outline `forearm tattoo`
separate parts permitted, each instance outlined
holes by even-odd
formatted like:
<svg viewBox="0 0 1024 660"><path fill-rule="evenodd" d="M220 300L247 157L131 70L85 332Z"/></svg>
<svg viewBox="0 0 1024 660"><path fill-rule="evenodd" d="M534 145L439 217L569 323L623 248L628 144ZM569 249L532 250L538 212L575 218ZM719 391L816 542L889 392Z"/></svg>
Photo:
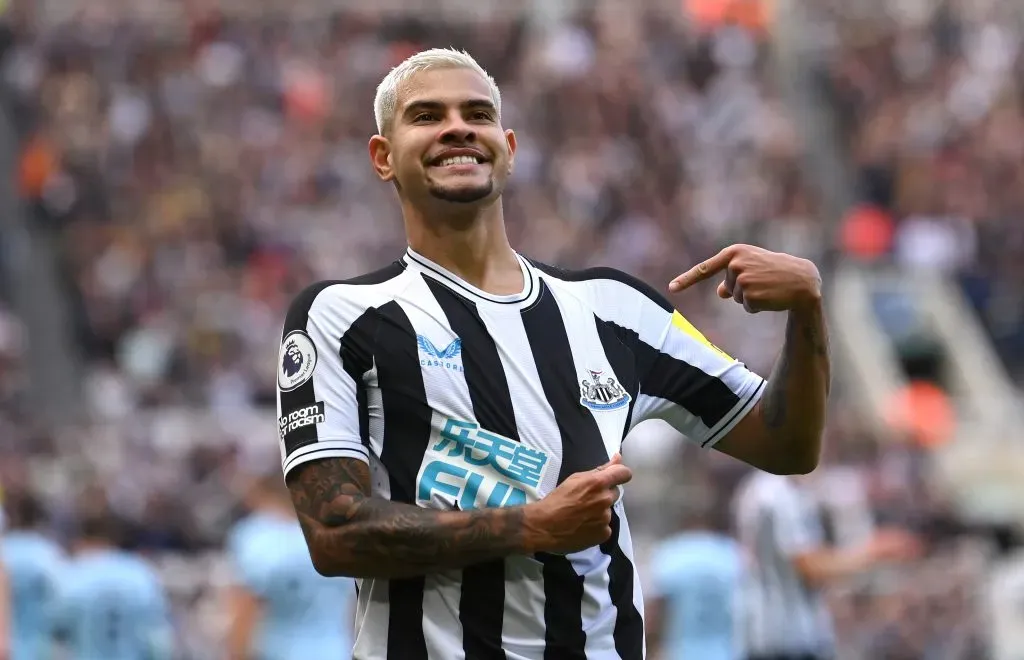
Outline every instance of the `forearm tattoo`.
<svg viewBox="0 0 1024 660"><path fill-rule="evenodd" d="M801 358L811 357L815 361L821 361L825 374L824 386L826 397L830 391L831 382L829 357L830 353L827 328L821 317L813 316L803 318L790 314L786 328L786 334L783 349L775 364L762 400L763 419L767 428L777 430L786 425L790 418L791 398L807 394L799 391L805 383L790 383L794 367ZM807 369L800 369L802 374Z"/></svg>
<svg viewBox="0 0 1024 660"><path fill-rule="evenodd" d="M385 500L370 496L370 474L368 465L356 459L324 459L299 466L289 475L288 484L296 511L316 563L342 574L364 577L406 577L459 567L521 552L524 544L524 513L521 507L476 510L463 512L439 511Z"/></svg>

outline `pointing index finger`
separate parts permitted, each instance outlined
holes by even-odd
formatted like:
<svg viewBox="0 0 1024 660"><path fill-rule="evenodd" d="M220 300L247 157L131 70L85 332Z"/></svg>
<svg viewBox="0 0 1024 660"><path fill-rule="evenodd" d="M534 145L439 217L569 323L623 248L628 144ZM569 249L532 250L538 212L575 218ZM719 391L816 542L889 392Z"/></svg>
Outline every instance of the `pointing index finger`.
<svg viewBox="0 0 1024 660"><path fill-rule="evenodd" d="M697 283L706 280L727 268L733 255L732 248L728 247L709 259L699 264L672 280L669 285L669 289L674 292L682 291Z"/></svg>

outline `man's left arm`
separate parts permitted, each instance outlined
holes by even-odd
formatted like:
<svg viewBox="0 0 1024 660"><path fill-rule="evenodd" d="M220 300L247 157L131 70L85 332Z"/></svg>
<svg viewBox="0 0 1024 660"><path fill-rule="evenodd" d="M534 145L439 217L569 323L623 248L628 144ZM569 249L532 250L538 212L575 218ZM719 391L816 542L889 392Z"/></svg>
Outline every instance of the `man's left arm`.
<svg viewBox="0 0 1024 660"><path fill-rule="evenodd" d="M724 279L718 286L718 295L725 300L731 298L751 313L766 311L787 311L788 315L785 341L760 401L715 447L721 451L760 469L777 474L809 473L818 465L831 375L828 335L823 309L820 276L814 264L807 260L746 245L733 245L670 282L670 291L677 292L722 272Z"/></svg>

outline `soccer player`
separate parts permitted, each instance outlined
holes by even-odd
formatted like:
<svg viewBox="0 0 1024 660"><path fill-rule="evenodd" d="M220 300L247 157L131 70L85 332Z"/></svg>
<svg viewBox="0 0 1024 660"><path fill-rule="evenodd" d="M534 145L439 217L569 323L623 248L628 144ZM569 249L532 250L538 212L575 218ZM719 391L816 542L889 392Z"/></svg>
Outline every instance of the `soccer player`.
<svg viewBox="0 0 1024 660"><path fill-rule="evenodd" d="M4 536L2 548L3 560L8 576L12 609L10 656L14 660L48 657L52 645L54 604L58 577L64 560L61 548L39 530L45 515L34 497L27 494L8 494L5 504L9 530Z"/></svg>
<svg viewBox="0 0 1024 660"><path fill-rule="evenodd" d="M627 274L603 267L573 273L537 263L512 250L506 234L500 197L515 163L517 136L501 124L501 96L495 83L467 53L432 49L412 56L389 73L378 87L375 106L378 133L369 140L370 163L380 179L395 186L410 249L391 266L353 279L313 284L295 298L285 319L277 386L283 471L315 566L322 574L359 577L354 657L364 659L486 658L583 660L639 659L644 655L643 606L619 487L632 477L619 455L622 439L635 425L653 417L667 420L700 446L715 448L763 469L783 473L811 471L817 464L829 379L829 364L818 271L809 261L748 246L732 246L673 280L668 290L680 291L721 273L719 293L752 311L788 311L790 330L769 382L710 344L661 294Z"/></svg>
<svg viewBox="0 0 1024 660"><path fill-rule="evenodd" d="M56 637L65 647L67 657L73 659L136 660L142 658L153 660L171 658L173 653L173 637L165 593L158 574L140 557L115 548L116 528L113 518L103 513L89 513L80 522L79 536L74 545L74 556L60 577L56 613Z"/></svg>
<svg viewBox="0 0 1024 660"><path fill-rule="evenodd" d="M724 532L728 526L728 516L715 516L704 507L686 512L682 531L660 542L653 552L651 567L653 592L647 617L649 642L654 649L661 648L664 659L737 660L741 659L742 643L740 637L742 619L741 592L744 573L742 556L738 544Z"/></svg>
<svg viewBox="0 0 1024 660"><path fill-rule="evenodd" d="M789 477L752 471L739 486L733 504L733 514L739 540L752 559L751 576L746 600L747 622L744 637L748 660L832 660L836 652L832 618L824 599L822 588L830 583L846 579L888 561L904 561L918 556L921 547L915 538L898 530L880 530L865 545L848 548L829 547L826 543L821 509L812 491L801 480L806 477Z"/></svg>
<svg viewBox="0 0 1024 660"><path fill-rule="evenodd" d="M278 660L317 658L345 659L351 657L352 604L355 596L353 583L350 579L327 578L317 574L312 563L286 489L278 474L257 479L251 494L252 513L237 524L230 536L228 547L238 578L230 593L231 624L229 632L229 658L240 660L251 658Z"/></svg>

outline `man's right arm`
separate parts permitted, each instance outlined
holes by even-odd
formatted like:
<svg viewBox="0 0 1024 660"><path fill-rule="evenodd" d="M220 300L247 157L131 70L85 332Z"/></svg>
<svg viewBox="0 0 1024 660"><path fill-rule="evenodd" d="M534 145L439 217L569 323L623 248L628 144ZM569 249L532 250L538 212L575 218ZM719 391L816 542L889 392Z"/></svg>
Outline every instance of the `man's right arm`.
<svg viewBox="0 0 1024 660"><path fill-rule="evenodd" d="M287 482L316 570L324 575L369 578L406 578L469 565L515 554L529 554L537 550L536 535L529 532L526 507L493 508L468 511L439 511L385 500L371 495L369 466L364 462L356 459L328 458L299 465L290 471Z"/></svg>
<svg viewBox="0 0 1024 660"><path fill-rule="evenodd" d="M611 536L611 509L618 497L618 487L631 480L631 472L617 454L609 463L588 472L572 475L541 501L517 507L488 508L469 511L438 511L372 497L369 466L359 459L327 458L294 466L287 476L287 483L307 541L314 567L323 575L389 579L413 577L466 566L511 555L525 555L537 552L570 553L601 544Z"/></svg>

